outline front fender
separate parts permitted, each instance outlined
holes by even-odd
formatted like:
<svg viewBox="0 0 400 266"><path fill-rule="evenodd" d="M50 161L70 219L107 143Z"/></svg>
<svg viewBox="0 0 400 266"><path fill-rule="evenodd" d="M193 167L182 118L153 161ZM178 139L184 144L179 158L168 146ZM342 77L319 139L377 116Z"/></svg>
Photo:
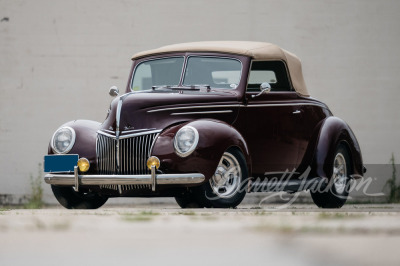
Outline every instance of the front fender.
<svg viewBox="0 0 400 266"><path fill-rule="evenodd" d="M213 176L222 155L228 148L233 147L240 149L244 156L248 165L249 173L251 173L250 156L246 142L238 131L231 126L221 121L202 119L191 122L173 126L165 130L160 134L155 143L152 151L152 155L157 156L161 162L160 170L166 173L189 173L196 172L204 174L207 180ZM197 129L199 134L199 141L197 147L193 153L186 157L182 158L175 153L173 142L176 132L185 125L191 126Z"/></svg>
<svg viewBox="0 0 400 266"><path fill-rule="evenodd" d="M91 165L96 165L96 135L101 123L95 121L87 120L75 120L66 123L59 127L69 126L74 129L76 134L75 144L74 145L69 153L70 154L77 154L81 157L84 157L88 159ZM54 154L50 144L49 145L48 150L48 154ZM93 170L95 169L91 169L90 172Z"/></svg>
<svg viewBox="0 0 400 266"><path fill-rule="evenodd" d="M352 169L352 173L355 178L360 178L363 174L363 164L360 146L353 132L346 122L339 118L332 116L325 119L322 123L319 131L318 140L316 144L312 166L313 172L315 171L316 176L323 177L331 177L333 169L332 165L337 147L340 143L344 143L347 147L350 154Z"/></svg>

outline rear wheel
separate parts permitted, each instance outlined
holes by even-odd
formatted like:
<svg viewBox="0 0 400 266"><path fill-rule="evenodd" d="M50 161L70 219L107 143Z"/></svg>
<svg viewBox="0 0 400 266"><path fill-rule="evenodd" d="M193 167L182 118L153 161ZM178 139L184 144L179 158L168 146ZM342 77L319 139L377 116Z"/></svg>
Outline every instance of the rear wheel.
<svg viewBox="0 0 400 266"><path fill-rule="evenodd" d="M68 209L96 209L100 207L105 204L108 199L107 197L103 197L99 195L92 192L86 192L88 193L80 192L76 192L73 187L65 186L58 186L52 185L51 187L54 195L59 203L64 207Z"/></svg>
<svg viewBox="0 0 400 266"><path fill-rule="evenodd" d="M340 208L344 205L347 200L349 193L350 180L351 170L350 158L349 153L345 145L340 144L336 150L336 151L332 167L333 167L333 172L332 177L327 187L322 192L316 191L310 191L312 198L314 202L318 207L325 208Z"/></svg>
<svg viewBox="0 0 400 266"><path fill-rule="evenodd" d="M242 153L236 149L230 149L223 153L214 175L210 179L209 181L205 183L200 187L197 188L195 192L196 201L202 206L206 207L223 208L233 208L240 204L245 196L248 180L248 172L245 159Z"/></svg>

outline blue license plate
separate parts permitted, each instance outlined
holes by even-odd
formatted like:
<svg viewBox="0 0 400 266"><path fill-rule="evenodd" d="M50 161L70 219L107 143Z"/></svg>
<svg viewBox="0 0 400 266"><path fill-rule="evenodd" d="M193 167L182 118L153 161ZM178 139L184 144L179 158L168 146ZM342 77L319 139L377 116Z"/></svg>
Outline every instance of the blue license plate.
<svg viewBox="0 0 400 266"><path fill-rule="evenodd" d="M77 164L79 157L77 154L69 154L67 155L48 155L44 156L44 172L65 172L74 171L74 167L78 165Z"/></svg>

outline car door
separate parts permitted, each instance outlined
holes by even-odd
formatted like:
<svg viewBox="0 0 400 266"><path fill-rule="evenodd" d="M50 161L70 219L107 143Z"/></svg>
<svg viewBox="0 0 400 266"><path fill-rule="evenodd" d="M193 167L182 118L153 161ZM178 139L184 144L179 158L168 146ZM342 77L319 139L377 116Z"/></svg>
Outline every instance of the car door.
<svg viewBox="0 0 400 266"><path fill-rule="evenodd" d="M277 173L291 171L298 166L298 152L299 146L297 133L299 122L299 114L298 105L292 103L299 97L291 88L286 70L285 62L279 61L253 61L250 72L244 106L240 111L240 115L244 121L245 127L242 132L248 144L252 159L253 175L257 176L272 172ZM271 86L271 92L260 93L260 84L267 81Z"/></svg>
<svg viewBox="0 0 400 266"><path fill-rule="evenodd" d="M322 103L314 99L308 98L300 98L297 106L296 107L296 121L298 130L297 131L296 136L298 140L298 158L297 163L298 165L303 164L302 171L309 166L310 162L311 163L313 147L309 146L313 146L317 140L319 132L319 128L318 125L328 116L332 115L326 106Z"/></svg>

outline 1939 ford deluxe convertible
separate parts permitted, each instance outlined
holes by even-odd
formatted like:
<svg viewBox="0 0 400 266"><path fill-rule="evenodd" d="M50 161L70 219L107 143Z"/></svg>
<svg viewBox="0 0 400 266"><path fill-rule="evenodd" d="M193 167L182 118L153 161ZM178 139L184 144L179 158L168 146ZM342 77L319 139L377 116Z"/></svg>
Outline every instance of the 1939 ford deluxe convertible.
<svg viewBox="0 0 400 266"><path fill-rule="evenodd" d="M172 45L135 54L127 88L122 95L115 86L111 88L109 93L116 98L111 102L107 117L103 123L84 120L76 120L64 124L53 134L45 160L45 182L51 185L53 193L61 205L67 208L99 208L111 197L175 197L180 207L212 207L227 208L239 205L247 192L268 191L286 191L292 193L309 189L313 200L321 208L340 208L348 198L350 179L361 177L365 171L362 160L360 148L350 127L342 120L334 116L325 104L310 97L303 78L300 60L294 55L272 44L256 42L199 42Z"/></svg>

